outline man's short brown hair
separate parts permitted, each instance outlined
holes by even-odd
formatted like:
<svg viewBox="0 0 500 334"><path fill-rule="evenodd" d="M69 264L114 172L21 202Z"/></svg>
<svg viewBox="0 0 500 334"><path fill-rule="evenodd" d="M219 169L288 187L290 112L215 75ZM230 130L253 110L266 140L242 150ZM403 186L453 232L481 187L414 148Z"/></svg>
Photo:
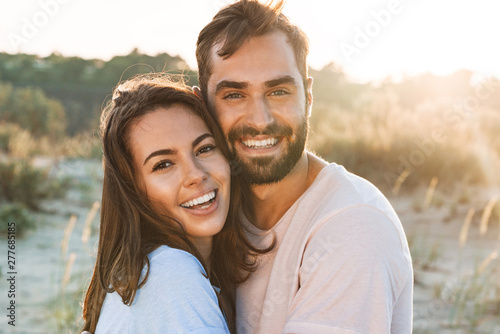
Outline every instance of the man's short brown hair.
<svg viewBox="0 0 500 334"><path fill-rule="evenodd" d="M225 59L229 57L237 51L245 41L253 37L257 37L277 31L285 33L294 51L297 67L303 79L305 88L308 76L306 59L308 54L309 48L307 36L300 28L293 24L289 20L281 11L285 0L280 0L273 4L265 5L256 0L240 0L223 8L215 15L212 21L203 28L198 37L196 52L199 76L199 85L205 99L207 101L207 87L211 72L211 52L215 44L222 43L221 47L217 54Z"/></svg>

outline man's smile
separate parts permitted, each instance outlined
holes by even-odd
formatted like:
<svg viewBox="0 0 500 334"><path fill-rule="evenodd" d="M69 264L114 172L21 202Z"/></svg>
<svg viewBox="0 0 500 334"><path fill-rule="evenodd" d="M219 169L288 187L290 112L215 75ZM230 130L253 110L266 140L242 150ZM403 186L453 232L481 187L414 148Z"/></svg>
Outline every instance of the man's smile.
<svg viewBox="0 0 500 334"><path fill-rule="evenodd" d="M242 142L246 147L256 149L269 148L275 146L279 141L279 139L275 138L269 138L267 139L259 140L251 139L241 140L241 144Z"/></svg>

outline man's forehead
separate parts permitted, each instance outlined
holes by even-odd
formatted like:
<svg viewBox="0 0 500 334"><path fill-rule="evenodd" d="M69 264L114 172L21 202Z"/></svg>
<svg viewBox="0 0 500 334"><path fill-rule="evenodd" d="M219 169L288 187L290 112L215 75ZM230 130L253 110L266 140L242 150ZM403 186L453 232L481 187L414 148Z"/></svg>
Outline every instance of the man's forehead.
<svg viewBox="0 0 500 334"><path fill-rule="evenodd" d="M226 42L226 38L221 38L217 40L211 49L210 55L214 58L227 59L238 53L240 49L244 48L246 45L250 44L254 45L257 44L261 47L271 47L274 45L278 44L282 47L289 47L293 53L293 49L292 45L289 41L288 37L283 31L279 30L274 30L262 35L254 36L249 37L235 48L230 51L232 51L231 55L227 56L220 56L221 50L225 47L227 47Z"/></svg>
<svg viewBox="0 0 500 334"><path fill-rule="evenodd" d="M252 37L246 41L231 55L227 57L222 57L218 54L223 46L223 40L212 47L211 58L211 73L209 81L214 85L223 80L234 81L252 81L256 79L263 82L274 79L286 76L300 76L293 49L290 43L288 43L286 35L279 31L261 36Z"/></svg>

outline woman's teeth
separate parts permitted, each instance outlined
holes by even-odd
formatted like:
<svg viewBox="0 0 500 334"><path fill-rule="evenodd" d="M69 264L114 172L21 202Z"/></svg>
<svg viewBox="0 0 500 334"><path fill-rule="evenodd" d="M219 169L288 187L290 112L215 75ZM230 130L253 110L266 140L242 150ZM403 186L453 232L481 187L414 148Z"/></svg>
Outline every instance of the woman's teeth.
<svg viewBox="0 0 500 334"><path fill-rule="evenodd" d="M182 207L187 208L191 208L195 206L196 205L207 204L199 208L202 209L206 208L210 206L211 202L215 197L216 193L216 191L214 190L204 195L194 199L181 204Z"/></svg>

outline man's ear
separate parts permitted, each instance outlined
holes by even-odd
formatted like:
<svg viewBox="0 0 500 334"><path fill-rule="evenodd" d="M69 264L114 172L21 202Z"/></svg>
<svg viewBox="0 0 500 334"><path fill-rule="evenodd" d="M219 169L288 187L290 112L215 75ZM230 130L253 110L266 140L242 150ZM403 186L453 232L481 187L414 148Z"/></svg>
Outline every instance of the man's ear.
<svg viewBox="0 0 500 334"><path fill-rule="evenodd" d="M197 86L193 86L192 89L193 93L199 98L202 100L203 100L203 96L201 91L199 87Z"/></svg>
<svg viewBox="0 0 500 334"><path fill-rule="evenodd" d="M308 77L307 82L306 92L307 106L307 117L309 117L311 116L313 100L312 88L313 84L313 79L312 77Z"/></svg>

